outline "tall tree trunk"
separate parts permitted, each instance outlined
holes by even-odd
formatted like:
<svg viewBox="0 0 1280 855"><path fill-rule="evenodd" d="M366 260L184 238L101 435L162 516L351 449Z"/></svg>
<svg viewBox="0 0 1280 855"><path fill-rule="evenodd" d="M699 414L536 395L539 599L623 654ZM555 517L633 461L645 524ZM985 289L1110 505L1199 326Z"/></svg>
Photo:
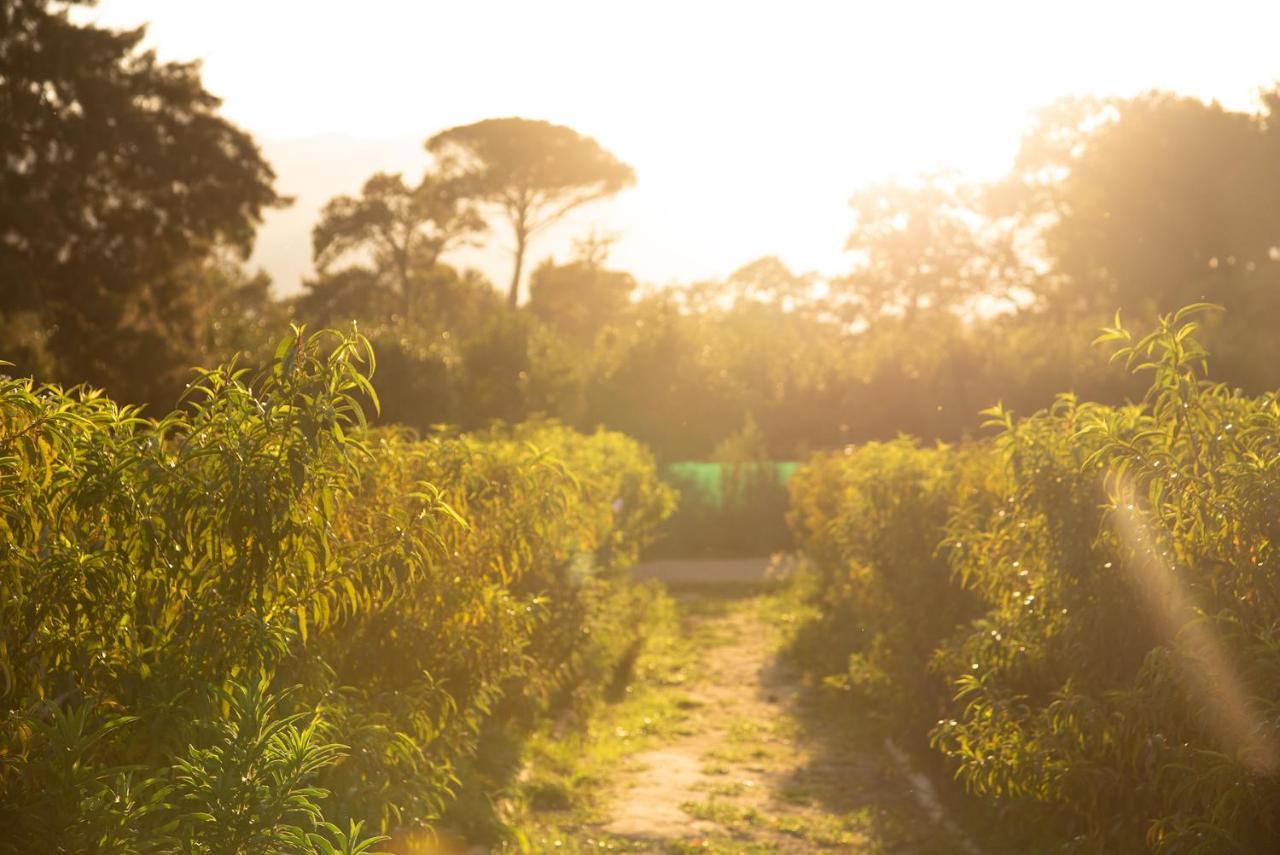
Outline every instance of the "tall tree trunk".
<svg viewBox="0 0 1280 855"><path fill-rule="evenodd" d="M519 289L524 256L527 242L527 236L522 228L517 228L514 271L508 294L508 306L514 310L518 304Z"/></svg>

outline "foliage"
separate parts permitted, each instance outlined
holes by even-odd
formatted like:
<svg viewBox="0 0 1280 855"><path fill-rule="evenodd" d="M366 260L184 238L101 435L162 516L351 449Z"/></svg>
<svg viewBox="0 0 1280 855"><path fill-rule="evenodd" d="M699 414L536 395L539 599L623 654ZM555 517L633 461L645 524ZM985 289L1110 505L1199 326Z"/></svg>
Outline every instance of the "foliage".
<svg viewBox="0 0 1280 855"><path fill-rule="evenodd" d="M842 643L863 675L869 662L878 686L900 694L940 674L956 692L931 734L968 790L1004 812L1006 829L1022 828L1023 840L1066 841L1073 851L1263 852L1277 834L1277 656L1272 554L1279 405L1274 394L1253 398L1206 379L1194 306L1162 318L1154 333L1135 339L1117 321L1101 339L1121 343L1118 355L1153 379L1142 403L1119 409L1062 396L1053 407L1018 421L1000 407L988 413L1000 436L973 449L867 448L821 461L795 482L797 534L830 579L823 597L831 623L900 627L868 656L862 634ZM881 581L907 568L953 629L918 620L915 600L877 597ZM923 486L958 470L974 455L999 461L937 493L932 513L917 507ZM867 531L889 548L875 555L865 550ZM919 652L932 647L931 667ZM894 471L919 473L905 482Z"/></svg>
<svg viewBox="0 0 1280 855"><path fill-rule="evenodd" d="M455 185L428 172L415 187L407 185L399 174L376 173L365 182L360 197L340 196L327 202L313 230L313 256L320 274L327 274L336 261L355 259L365 262L378 286L389 289L399 297L399 310L407 315L413 307L414 293L445 251L461 244L485 226L473 209L457 198Z"/></svg>
<svg viewBox="0 0 1280 855"><path fill-rule="evenodd" d="M1276 277L1280 207L1275 200L1280 181L1275 120L1276 92L1266 95L1261 113L1228 110L1219 104L1157 91L1131 98L1063 100L1043 110L1022 148L1014 171L996 195L997 202L1029 221L1042 221L1045 249L1063 278L1045 280L1062 286L1045 295L1065 308L1085 306L1106 312L1118 306L1132 313L1166 311L1197 300L1225 301L1233 309Z"/></svg>
<svg viewBox="0 0 1280 855"><path fill-rule="evenodd" d="M219 101L203 88L196 63L161 63L153 51L139 50L145 30L117 31L71 22L65 4L39 0L17 0L0 9L0 232L0 317L6 328L34 328L18 354L25 370L41 369L47 379L93 383L135 402L151 400L169 406L181 385L175 372L157 371L157 366L184 369L200 357L193 318L200 298L180 269L221 245L247 254L263 211L284 201L271 189L275 177L250 136L218 115Z"/></svg>
<svg viewBox="0 0 1280 855"><path fill-rule="evenodd" d="M563 217L566 213L589 202L614 195L635 182L634 171L591 139L569 128L544 121L511 117L486 120L441 131L426 141L426 148L436 159L442 174L458 185L460 195L495 207L510 225L515 239L513 280L508 292L508 303L513 309L518 301L522 267L528 242L535 234Z"/></svg>
<svg viewBox="0 0 1280 855"><path fill-rule="evenodd" d="M936 648L958 625L976 615L977 601L953 579L945 555L938 550L939 534L956 504L982 502L993 460L983 448L940 445L928 449L906 436L889 442L868 444L817 457L792 477L789 519L797 540L816 572L821 615L797 640L797 653L832 686L855 695L908 734L918 736L945 710L950 688L927 668Z"/></svg>
<svg viewBox="0 0 1280 855"><path fill-rule="evenodd" d="M367 430L360 400L377 400L369 381L373 351L357 334L284 338L270 368L256 374L230 366L203 373L181 411L153 421L84 387L66 390L8 378L0 381L0 822L0 851L348 852L367 845L363 827L384 830L434 823L462 788L479 784L459 779L484 727L518 728L555 704L590 702L636 642L646 598L615 575L670 509L672 498L639 447L616 434L577 435L550 422L480 435L415 437L404 430Z"/></svg>
<svg viewBox="0 0 1280 855"><path fill-rule="evenodd" d="M868 319L898 314L913 323L924 313L972 311L978 301L1008 300L1035 278L1030 266L1021 258L1011 230L981 214L981 191L960 185L944 176L933 176L915 186L895 184L879 185L861 190L850 200L857 222L845 248L861 255L853 272L836 286Z"/></svg>
<svg viewBox="0 0 1280 855"><path fill-rule="evenodd" d="M608 242L592 238L578 243L576 258L568 264L558 265L549 260L538 266L531 277L528 310L566 339L589 346L601 331L623 318L636 283L631 274L605 268Z"/></svg>

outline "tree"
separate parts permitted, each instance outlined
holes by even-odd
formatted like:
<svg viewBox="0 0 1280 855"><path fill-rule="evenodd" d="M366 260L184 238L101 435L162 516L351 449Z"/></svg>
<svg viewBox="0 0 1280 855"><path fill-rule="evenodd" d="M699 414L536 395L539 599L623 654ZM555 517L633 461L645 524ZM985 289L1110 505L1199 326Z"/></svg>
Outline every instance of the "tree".
<svg viewBox="0 0 1280 855"><path fill-rule="evenodd" d="M698 282L687 288L679 295L689 310L699 314L713 313L750 304L756 304L773 307L784 313L800 312L809 313L824 308L818 298L818 277L812 273L799 274L792 271L777 256L762 256L733 272L727 279Z"/></svg>
<svg viewBox="0 0 1280 855"><path fill-rule="evenodd" d="M542 121L513 117L487 120L442 131L426 141L426 148L437 160L442 172L457 182L462 194L498 209L511 226L514 238L514 270L508 294L509 306L517 306L524 258L530 239L570 211L589 202L612 196L635 182L634 171L593 140L565 127Z"/></svg>
<svg viewBox="0 0 1280 855"><path fill-rule="evenodd" d="M407 315L413 291L412 280L415 274L431 270L443 253L484 228L484 224L472 207L463 203L455 193L456 185L428 172L416 187L409 187L399 174L376 173L365 182L360 197L338 196L328 202L312 232L313 259L323 275L339 260L361 257L372 264L375 276L399 295L402 309Z"/></svg>
<svg viewBox="0 0 1280 855"><path fill-rule="evenodd" d="M774 256L764 256L743 266L730 275L727 285L737 299L763 303L775 306L785 311L793 311L807 304L810 300L816 284L816 276L812 274L798 274L789 269L781 260Z"/></svg>
<svg viewBox="0 0 1280 855"><path fill-rule="evenodd" d="M845 246L860 255L854 271L840 283L846 301L853 299L867 319L895 313L909 323L926 310L963 311L983 297L1006 297L1027 279L1028 268L1021 262L1010 235L984 217L977 192L935 175L915 185L885 184L873 186L856 194L851 201L857 223Z"/></svg>
<svg viewBox="0 0 1280 855"><path fill-rule="evenodd" d="M284 203L273 189L274 174L249 135L218 116L219 100L202 87L197 63L159 63L152 51L138 51L145 30L118 31L71 23L66 4L41 0L14 0L0 6L0 257L0 324L36 331L50 362L50 379L97 384L128 400L156 400L175 390L156 385L157 367L181 363L198 352L197 334L189 322L190 278L179 273L182 266L222 245L247 256L263 209Z"/></svg>
<svg viewBox="0 0 1280 855"><path fill-rule="evenodd" d="M593 361L586 422L603 424L638 438L667 459L700 459L709 453L714 443L732 431L741 421L744 415L731 390L732 380L707 346L709 329L700 318L684 314L667 293L659 293L635 305L633 322L603 337Z"/></svg>
<svg viewBox="0 0 1280 855"><path fill-rule="evenodd" d="M1244 316L1255 311L1253 300L1274 292L1280 266L1280 136L1276 126L1280 92L1264 96L1265 111L1255 114L1228 110L1217 104L1165 93L1152 93L1129 99L1065 99L1044 110L1022 146L1013 175L1001 192L1005 208L1042 227L1045 252L1059 274L1060 288L1048 296L1063 308L1109 314L1121 306L1128 313L1170 309L1201 300L1224 302Z"/></svg>
<svg viewBox="0 0 1280 855"><path fill-rule="evenodd" d="M566 265L557 265L550 259L535 269L531 278L528 308L534 315L563 335L589 345L603 328L619 319L626 309L637 283L628 272L605 269L610 239L593 235L583 240L574 242L578 257Z"/></svg>
<svg viewBox="0 0 1280 855"><path fill-rule="evenodd" d="M265 271L260 269L251 273L230 252L211 252L183 267L190 280L191 305L194 311L191 320L197 334L197 365L217 365L238 357L247 364L260 366L269 364L281 330L288 328L290 306L275 299L271 291L271 279ZM187 366L177 366L181 372Z"/></svg>

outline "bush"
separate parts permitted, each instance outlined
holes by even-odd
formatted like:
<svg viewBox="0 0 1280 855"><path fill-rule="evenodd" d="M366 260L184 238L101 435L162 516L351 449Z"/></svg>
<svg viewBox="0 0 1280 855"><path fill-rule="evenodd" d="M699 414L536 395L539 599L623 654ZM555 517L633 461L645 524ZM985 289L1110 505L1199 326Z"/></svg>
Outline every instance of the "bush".
<svg viewBox="0 0 1280 855"><path fill-rule="evenodd" d="M473 436L415 437L403 431L366 429L359 401L372 399L372 352L358 335L287 337L270 370L254 377L230 367L205 373L189 392L184 410L153 421L93 393L0 378L0 828L0 851L354 852L372 840L360 830L434 824L460 790L458 769L476 754L482 728L528 720L557 701L588 701L641 630L646 594L615 575L673 505L646 452L614 433L583 436L548 423Z"/></svg>
<svg viewBox="0 0 1280 855"><path fill-rule="evenodd" d="M934 673L945 678L955 695L930 735L968 790L1003 812L1005 829L1020 827L1025 849L1035 842L1079 851L1266 852L1279 832L1280 594L1274 582L1280 485L1280 402L1274 394L1252 398L1205 379L1205 353L1195 341L1194 308L1161 319L1156 331L1136 342L1117 322L1102 338L1122 343L1119 356L1154 376L1149 392L1138 405L1117 409L1063 397L1050 409L1018 421L998 408L989 412L1000 436L973 449L920 449L906 441L819 460L794 481L796 534L826 578L824 621L878 630L843 634L841 648L854 656L849 684L863 681L894 701L915 704Z"/></svg>
<svg viewBox="0 0 1280 855"><path fill-rule="evenodd" d="M907 734L921 734L946 708L950 688L927 667L936 648L959 624L977 614L978 601L953 578L938 540L953 506L962 501L980 501L987 495L991 456L985 447L922 446L906 437L887 443L871 443L815 458L792 478L789 520L798 541L816 571L821 618L796 639L803 659L825 676L827 684L853 694Z"/></svg>

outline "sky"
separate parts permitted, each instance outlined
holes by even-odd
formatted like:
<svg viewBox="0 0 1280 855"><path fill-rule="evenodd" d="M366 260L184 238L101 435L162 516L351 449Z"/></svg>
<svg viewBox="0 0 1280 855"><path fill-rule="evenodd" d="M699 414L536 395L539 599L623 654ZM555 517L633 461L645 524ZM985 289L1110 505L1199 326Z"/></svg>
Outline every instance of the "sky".
<svg viewBox="0 0 1280 855"><path fill-rule="evenodd" d="M619 236L610 263L653 285L723 276L757 257L776 254L795 269L836 275L850 265L842 247L853 222L847 200L860 186L950 169L975 180L994 179L1009 167L1034 110L1064 95L1129 95L1160 88L1252 109L1259 89L1280 82L1280 55L1273 43L1280 26L1280 2L1116 2L980 2L902 0L607 2L460 0L104 0L79 17L118 27L150 22L147 42L165 59L202 61L205 87L224 99L223 114L255 134L277 171L279 191L297 198L293 208L267 215L252 262L270 271L281 294L295 290L311 270L309 232L320 206L333 195L356 192L367 175L383 169L417 177L428 163L421 141L446 127L509 114L551 120L592 136L637 171L637 187L578 213L532 246L532 260L568 257L571 238L594 230ZM496 228L486 248L464 252L456 263L480 267L501 285L510 278L509 237Z"/></svg>

